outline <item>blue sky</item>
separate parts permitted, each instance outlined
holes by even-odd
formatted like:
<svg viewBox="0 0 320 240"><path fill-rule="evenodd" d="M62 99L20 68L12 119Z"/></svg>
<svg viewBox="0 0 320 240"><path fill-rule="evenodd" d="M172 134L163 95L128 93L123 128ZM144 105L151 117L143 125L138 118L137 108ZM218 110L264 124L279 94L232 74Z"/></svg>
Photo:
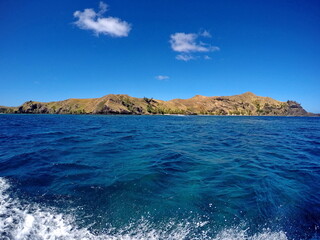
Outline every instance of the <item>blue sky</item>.
<svg viewBox="0 0 320 240"><path fill-rule="evenodd" d="M92 98L99 97L112 93L122 93L137 97L152 97L158 99L189 98L197 94L208 96L233 95L250 91L262 96L268 96L282 101L295 100L299 102L310 112L320 112L320 0L314 0L241 0L112 0L97 1L87 0L55 0L0 0L0 105L17 106L28 100L43 101L52 101L70 98Z"/></svg>

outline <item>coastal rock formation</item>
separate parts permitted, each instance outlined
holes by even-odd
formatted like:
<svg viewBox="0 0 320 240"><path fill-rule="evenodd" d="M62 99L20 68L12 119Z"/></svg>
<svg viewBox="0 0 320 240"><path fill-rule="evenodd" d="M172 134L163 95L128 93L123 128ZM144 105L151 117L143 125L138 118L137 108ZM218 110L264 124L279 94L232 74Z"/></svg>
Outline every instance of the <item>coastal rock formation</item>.
<svg viewBox="0 0 320 240"><path fill-rule="evenodd" d="M62 101L42 103L42 102L29 101L18 107L6 107L0 106L0 113L23 113L46 114L131 114L138 115L161 114L214 115L247 115L270 116L313 116L313 114L309 113L302 108L300 104L294 101L281 102L268 97L261 97L249 92L243 94L231 96L213 97L209 97L197 95L189 99L175 99L168 101L156 100L152 98L135 98L127 95L119 94L110 94L100 98L84 99L70 99Z"/></svg>

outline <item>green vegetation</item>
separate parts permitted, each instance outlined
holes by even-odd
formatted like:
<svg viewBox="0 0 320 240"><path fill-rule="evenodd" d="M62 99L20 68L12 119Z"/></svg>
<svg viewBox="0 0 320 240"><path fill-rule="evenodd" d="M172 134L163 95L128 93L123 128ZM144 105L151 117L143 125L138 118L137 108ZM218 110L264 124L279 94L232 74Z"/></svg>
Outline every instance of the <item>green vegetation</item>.
<svg viewBox="0 0 320 240"><path fill-rule="evenodd" d="M98 103L100 104L97 105L96 112L98 113L103 112L104 108L105 110L105 105L106 101L104 100Z"/></svg>
<svg viewBox="0 0 320 240"><path fill-rule="evenodd" d="M125 96L120 96L121 102L122 100L122 105L123 105L128 108L128 109L130 112L134 111L134 106L135 104L131 101L129 97Z"/></svg>

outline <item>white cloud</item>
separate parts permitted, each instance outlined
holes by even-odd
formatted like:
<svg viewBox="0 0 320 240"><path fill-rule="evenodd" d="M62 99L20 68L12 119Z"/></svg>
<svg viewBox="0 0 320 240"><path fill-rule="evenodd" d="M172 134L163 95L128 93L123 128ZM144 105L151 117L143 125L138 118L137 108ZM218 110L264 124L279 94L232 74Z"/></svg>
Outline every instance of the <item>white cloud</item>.
<svg viewBox="0 0 320 240"><path fill-rule="evenodd" d="M101 1L100 1L99 5L99 9L100 9L98 13L98 16L102 16L108 9L108 5L105 3Z"/></svg>
<svg viewBox="0 0 320 240"><path fill-rule="evenodd" d="M198 34L194 33L181 33L183 32L172 34L170 37L170 42L172 50L176 52L179 52L180 54L176 56L177 61L178 60L188 61L190 60L198 58L192 54L195 53L206 53L210 52L219 51L219 47L211 45L202 41L199 41L199 38L203 37L207 38L211 38L211 34L207 31L205 30Z"/></svg>
<svg viewBox="0 0 320 240"><path fill-rule="evenodd" d="M208 48L204 46L200 43L197 43L196 40L198 37L198 35L193 33L188 34L184 33L174 33L176 34L172 34L171 37L170 41L172 49L177 52L208 52L209 50Z"/></svg>
<svg viewBox="0 0 320 240"><path fill-rule="evenodd" d="M103 15L108 9L108 5L103 2L100 2L99 7L99 11L97 12L90 8L79 11L74 12L74 17L79 19L75 23L80 29L91 30L97 35L101 34L108 35L114 37L127 37L131 29L131 25L125 21L115 17L103 17Z"/></svg>
<svg viewBox="0 0 320 240"><path fill-rule="evenodd" d="M171 77L164 75L159 75L155 77L155 79L163 81L163 80L167 80Z"/></svg>
<svg viewBox="0 0 320 240"><path fill-rule="evenodd" d="M205 60L211 60L212 58L210 56L206 55L204 57Z"/></svg>
<svg viewBox="0 0 320 240"><path fill-rule="evenodd" d="M207 38L209 33L205 32L201 34L189 33L190 34L182 33L176 33L171 35L170 37L170 41L172 49L177 52L189 53L190 52L207 52L216 51L220 49L216 46L212 46L201 41L196 42L198 38L204 34L205 34Z"/></svg>
<svg viewBox="0 0 320 240"><path fill-rule="evenodd" d="M199 34L199 35L203 37L211 38L213 36L210 34L211 33L206 30L205 30L203 31Z"/></svg>
<svg viewBox="0 0 320 240"><path fill-rule="evenodd" d="M191 60L195 60L197 58L190 54L178 54L176 57L177 60L186 61L186 62Z"/></svg>

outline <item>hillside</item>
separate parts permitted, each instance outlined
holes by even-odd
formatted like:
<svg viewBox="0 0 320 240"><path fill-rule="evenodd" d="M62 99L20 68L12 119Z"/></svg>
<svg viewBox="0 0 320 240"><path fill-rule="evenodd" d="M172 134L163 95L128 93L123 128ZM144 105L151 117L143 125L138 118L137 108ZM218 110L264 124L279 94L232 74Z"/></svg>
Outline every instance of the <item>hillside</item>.
<svg viewBox="0 0 320 240"><path fill-rule="evenodd" d="M62 101L44 103L44 102L29 101L18 107L6 107L0 106L0 113L24 113L47 114L133 114L138 115L161 114L183 114L194 115L198 114L207 115L250 115L273 116L312 116L313 114L307 112L297 102L293 101L282 102L268 97L261 97L249 92L243 94L231 96L213 97L209 97L197 95L189 99L175 99L168 101L157 100L150 98L135 98L127 95L119 94L118 95L110 94L100 98L84 99L69 99Z"/></svg>

